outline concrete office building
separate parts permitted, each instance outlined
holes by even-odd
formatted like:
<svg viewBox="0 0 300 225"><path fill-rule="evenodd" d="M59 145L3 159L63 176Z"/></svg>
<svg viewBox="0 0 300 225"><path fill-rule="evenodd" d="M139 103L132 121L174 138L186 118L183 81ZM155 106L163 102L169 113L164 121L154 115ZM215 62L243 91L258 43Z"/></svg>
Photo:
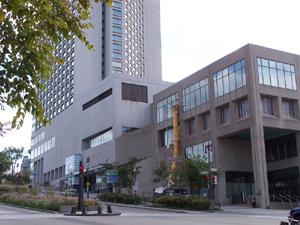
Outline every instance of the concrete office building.
<svg viewBox="0 0 300 225"><path fill-rule="evenodd" d="M160 12L159 0L146 1L142 0L114 0L111 8L103 3L94 4L91 21L95 28L86 31L87 37L95 47L97 51L88 51L84 45L77 38L67 41L63 38L56 47L55 54L64 58L64 65L56 64L54 71L49 80L44 81L45 90L38 90L39 99L45 110L45 116L51 121L51 125L44 127L33 119L31 143L31 166L34 183L42 184L47 181L56 186L64 179L69 178L78 172L79 161L83 160L85 168L87 168L86 160L90 159L88 165L91 171L98 167L100 163L115 161L115 139L123 134L151 124L151 105L153 95L171 85L171 83L162 81L161 68ZM93 189L96 182L95 173L89 180ZM79 184L75 176L72 184Z"/></svg>
<svg viewBox="0 0 300 225"><path fill-rule="evenodd" d="M171 110L177 98L179 102L180 148L180 157L188 157L199 154L208 156L205 152L205 147L208 143L212 143L212 163L217 169L222 167L225 172L223 176L219 181L214 192L215 200L223 204L231 204L233 199L240 201L243 192L248 196L255 195L257 207L269 208L271 200L281 195L296 198L300 197L299 180L300 150L300 116L299 112L300 86L300 56L249 44L220 59L177 83L154 95L152 110L152 124L116 139L116 161L125 163L128 157L138 157L142 161L138 164L143 167L141 173L137 178L139 185L138 194L150 195L157 185L150 182L152 170L158 162L173 156L173 131Z"/></svg>

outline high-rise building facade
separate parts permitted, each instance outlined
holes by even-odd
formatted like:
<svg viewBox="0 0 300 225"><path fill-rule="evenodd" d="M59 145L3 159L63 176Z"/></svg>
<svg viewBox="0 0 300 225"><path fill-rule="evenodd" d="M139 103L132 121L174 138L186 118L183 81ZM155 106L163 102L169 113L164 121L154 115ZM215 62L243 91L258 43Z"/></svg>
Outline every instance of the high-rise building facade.
<svg viewBox="0 0 300 225"><path fill-rule="evenodd" d="M162 81L161 68L160 15L159 0L148 1L144 0L114 0L111 8L103 3L95 3L93 7L91 21L95 29L86 30L86 36L96 49L89 51L77 38L67 41L63 38L56 47L55 54L64 59L64 64L56 64L52 74L48 80L44 82L45 89L38 91L39 99L45 110L45 116L51 121L51 125L44 127L33 119L31 143L31 161L34 175L33 182L41 184L47 181L57 185L60 180L76 172L69 169L75 167L69 163L78 163L80 154L83 161L90 158L89 165L91 169L106 161L111 162L115 160L114 143L115 138L151 123L151 110L152 96L170 85L170 83ZM70 1L73 5L75 1Z"/></svg>

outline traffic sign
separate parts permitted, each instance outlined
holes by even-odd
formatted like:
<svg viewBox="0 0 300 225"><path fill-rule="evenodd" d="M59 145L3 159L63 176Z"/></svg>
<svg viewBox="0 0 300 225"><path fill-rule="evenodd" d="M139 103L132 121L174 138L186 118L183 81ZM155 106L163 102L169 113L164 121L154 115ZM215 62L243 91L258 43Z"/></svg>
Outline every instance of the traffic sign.
<svg viewBox="0 0 300 225"><path fill-rule="evenodd" d="M106 174L108 172L118 172L118 170L106 170Z"/></svg>
<svg viewBox="0 0 300 225"><path fill-rule="evenodd" d="M108 180L118 179L118 176L107 176L106 180L107 179Z"/></svg>
<svg viewBox="0 0 300 225"><path fill-rule="evenodd" d="M139 185L138 182L134 182L133 185L133 190L137 190L136 191L139 189Z"/></svg>
<svg viewBox="0 0 300 225"><path fill-rule="evenodd" d="M113 176L118 175L118 172L109 172L105 174L108 176Z"/></svg>
<svg viewBox="0 0 300 225"><path fill-rule="evenodd" d="M118 183L118 180L107 180L107 183Z"/></svg>
<svg viewBox="0 0 300 225"><path fill-rule="evenodd" d="M168 162L182 162L182 158L178 158L168 157Z"/></svg>

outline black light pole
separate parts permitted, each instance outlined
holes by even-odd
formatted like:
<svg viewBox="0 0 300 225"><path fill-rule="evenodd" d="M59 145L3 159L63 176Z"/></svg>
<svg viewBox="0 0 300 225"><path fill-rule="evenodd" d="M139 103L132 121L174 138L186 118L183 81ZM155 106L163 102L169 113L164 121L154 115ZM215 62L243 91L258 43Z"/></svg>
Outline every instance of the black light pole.
<svg viewBox="0 0 300 225"><path fill-rule="evenodd" d="M87 171L86 169L87 175L87 183L89 183L89 167L90 157L87 157L86 159L87 167ZM87 189L87 198L89 198L89 187L90 186L86 185L87 187L86 191Z"/></svg>
<svg viewBox="0 0 300 225"><path fill-rule="evenodd" d="M136 190L136 167L135 169L134 167L133 172L135 175L135 186L134 184L135 188L134 187L135 191L134 189L135 192L135 198L134 205L137 205Z"/></svg>
<svg viewBox="0 0 300 225"><path fill-rule="evenodd" d="M210 151L212 151L211 146L213 145L209 144L205 146L205 153L208 153L208 173L209 185L208 189L209 195L209 199L210 203L209 208L209 213L213 213L214 211L212 203L211 192L211 167L210 162L211 164L210 159Z"/></svg>

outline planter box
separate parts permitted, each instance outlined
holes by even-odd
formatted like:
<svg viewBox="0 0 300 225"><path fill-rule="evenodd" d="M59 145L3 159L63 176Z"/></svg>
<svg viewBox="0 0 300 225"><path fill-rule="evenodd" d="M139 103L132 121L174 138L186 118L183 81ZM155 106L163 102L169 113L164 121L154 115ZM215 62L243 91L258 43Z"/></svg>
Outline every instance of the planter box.
<svg viewBox="0 0 300 225"><path fill-rule="evenodd" d="M75 205L60 205L59 208L59 212L62 213L70 213L73 207L75 207Z"/></svg>

